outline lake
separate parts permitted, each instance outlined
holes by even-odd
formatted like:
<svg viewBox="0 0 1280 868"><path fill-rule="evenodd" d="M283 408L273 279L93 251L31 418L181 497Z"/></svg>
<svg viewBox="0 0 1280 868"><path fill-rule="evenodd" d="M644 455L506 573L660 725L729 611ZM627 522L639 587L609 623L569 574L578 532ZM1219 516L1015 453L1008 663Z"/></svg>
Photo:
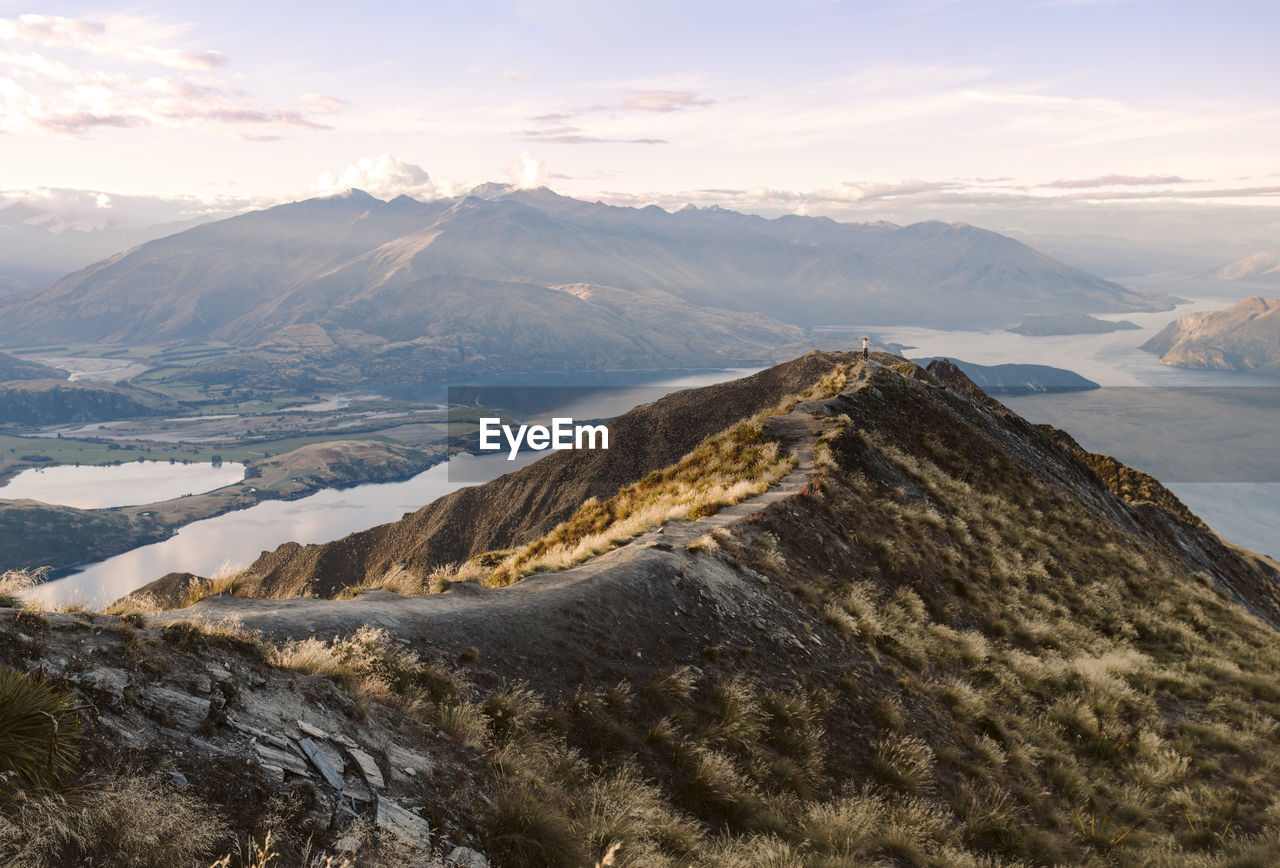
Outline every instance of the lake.
<svg viewBox="0 0 1280 868"><path fill-rule="evenodd" d="M187 464L152 461L133 461L117 465L99 466L77 466L65 465L24 470L0 488L0 499L30 499L47 503L86 509L117 507L151 503L205 492L243 480L244 464L225 462L216 467L208 463Z"/></svg>
<svg viewBox="0 0 1280 868"><path fill-rule="evenodd" d="M104 605L169 572L184 571L206 576L224 573L249 564L261 554L289 540L305 544L327 542L359 530L392 521L468 484L450 480L450 464L461 465L463 475L496 477L528 465L542 455L528 452L509 462L502 456L459 456L448 463L437 464L407 481L362 485L340 490L330 488L296 501L265 501L252 507L188 524L167 540L125 552L70 575L35 587L31 596L51 605L79 601L95 606Z"/></svg>

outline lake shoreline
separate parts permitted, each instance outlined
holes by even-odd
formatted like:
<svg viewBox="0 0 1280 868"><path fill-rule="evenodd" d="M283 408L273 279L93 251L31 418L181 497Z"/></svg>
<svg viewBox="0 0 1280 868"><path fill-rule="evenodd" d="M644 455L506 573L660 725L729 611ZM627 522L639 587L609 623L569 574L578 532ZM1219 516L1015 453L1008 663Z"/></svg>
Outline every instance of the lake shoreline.
<svg viewBox="0 0 1280 868"><path fill-rule="evenodd" d="M6 534L8 540L0 543L0 569L48 568L43 580L52 581L74 573L84 567L149 544L172 538L184 525L249 508L268 501L296 501L324 490L340 490L361 485L408 480L446 459L443 451L425 451L373 441L337 441L308 447L248 466L245 479L207 492L139 505L90 509L54 505L32 500L0 500L0 528L11 525L39 528L36 533ZM49 540L64 532L67 541L57 547L57 556L50 557Z"/></svg>

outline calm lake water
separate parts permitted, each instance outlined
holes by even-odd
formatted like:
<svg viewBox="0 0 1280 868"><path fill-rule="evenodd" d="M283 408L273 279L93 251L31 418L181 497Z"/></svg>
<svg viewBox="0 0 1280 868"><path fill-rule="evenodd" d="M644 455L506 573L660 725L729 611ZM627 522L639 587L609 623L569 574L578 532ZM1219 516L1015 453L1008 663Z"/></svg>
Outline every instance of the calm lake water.
<svg viewBox="0 0 1280 868"><path fill-rule="evenodd" d="M1280 524L1276 521L1280 513L1280 483L1172 483L1167 486L1198 515L1228 541L1280 560Z"/></svg>
<svg viewBox="0 0 1280 868"><path fill-rule="evenodd" d="M342 490L327 489L297 501L266 501L253 507L185 525L169 540L135 549L91 566L79 572L38 586L32 596L51 605L81 600L91 605L104 605L169 572L184 571L208 576L248 565L264 551L273 550L283 542L318 543L335 540L354 531L394 521L432 501L467 485L449 480L449 466L443 462L406 481L364 485ZM486 465L490 478L518 469L542 456L530 453L509 462L502 456L460 456L451 461L465 466L471 474L477 473L477 464Z"/></svg>
<svg viewBox="0 0 1280 868"><path fill-rule="evenodd" d="M209 491L240 481L244 474L244 464L228 462L216 467L208 463L187 464L150 461L142 462L135 461L113 466L78 466L65 465L24 470L0 488L0 499L31 499L46 503L89 509L127 506L151 503Z"/></svg>

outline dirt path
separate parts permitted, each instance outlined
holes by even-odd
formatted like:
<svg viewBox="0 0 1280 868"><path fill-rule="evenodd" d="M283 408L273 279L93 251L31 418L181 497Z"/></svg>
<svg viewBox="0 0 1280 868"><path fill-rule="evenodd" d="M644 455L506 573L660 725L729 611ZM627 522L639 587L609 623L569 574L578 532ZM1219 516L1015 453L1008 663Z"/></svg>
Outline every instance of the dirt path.
<svg viewBox="0 0 1280 868"><path fill-rule="evenodd" d="M366 624L386 629L392 636L408 642L457 647L475 646L501 653L542 645L549 637L565 631L581 633L585 624L612 635L621 630L653 630L655 617L667 619L678 630L681 614L709 604L714 618L738 607L735 595L706 590L725 585L716 568L725 569L715 558L693 558L685 546L705 533L740 521L800 492L813 477L815 440L822 423L806 412L797 411L766 421L766 427L798 461L796 467L769 490L695 521L674 520L592 560L561 571L535 574L511 586L492 590L468 583L456 583L446 593L407 598L388 591L367 591L350 600L294 598L276 600L213 596L185 609L157 613L156 620L163 622L200 618L216 622L227 618L277 639L325 638L347 634ZM628 641L635 646L647 644L633 635Z"/></svg>

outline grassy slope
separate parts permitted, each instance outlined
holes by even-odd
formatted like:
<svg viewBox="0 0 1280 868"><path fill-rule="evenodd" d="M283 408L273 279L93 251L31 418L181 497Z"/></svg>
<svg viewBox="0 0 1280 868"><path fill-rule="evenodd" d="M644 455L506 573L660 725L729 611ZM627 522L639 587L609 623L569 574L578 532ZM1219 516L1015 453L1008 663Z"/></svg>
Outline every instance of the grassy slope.
<svg viewBox="0 0 1280 868"><path fill-rule="evenodd" d="M501 866L591 864L612 852L613 865L799 866L894 865L1273 865L1280 857L1279 635L1152 530L1160 520L1192 541L1200 531L1153 505L1128 505L1077 458L1019 419L930 385L909 365L903 376L882 370L856 398L832 406L842 427L820 449L822 473L809 489L687 552L689 584L701 567L770 595L773 607L803 625L798 646L780 645L742 619L687 613L686 628L659 636L630 634L600 611L581 614L603 662L590 679L574 680L575 636L539 623L506 658L465 647L435 665L373 631L330 643L310 638L266 652L275 665L329 674L352 690L372 692L477 751L492 776L489 805L466 805L484 828L489 856ZM514 680L527 653L535 662L541 645L564 658L544 663L541 694ZM1257 571L1242 598L1263 613L1275 596L1275 577ZM1222 564L1223 574L1250 578L1239 564ZM567 670L558 687L550 665Z"/></svg>

